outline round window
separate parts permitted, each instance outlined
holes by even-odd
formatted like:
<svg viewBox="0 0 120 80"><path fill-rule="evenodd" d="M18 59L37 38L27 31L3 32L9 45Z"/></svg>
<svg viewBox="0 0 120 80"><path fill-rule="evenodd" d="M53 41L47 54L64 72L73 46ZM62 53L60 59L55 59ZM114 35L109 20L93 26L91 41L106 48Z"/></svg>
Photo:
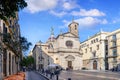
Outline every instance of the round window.
<svg viewBox="0 0 120 80"><path fill-rule="evenodd" d="M73 46L73 42L71 41L66 41L66 45L68 48L72 48Z"/></svg>

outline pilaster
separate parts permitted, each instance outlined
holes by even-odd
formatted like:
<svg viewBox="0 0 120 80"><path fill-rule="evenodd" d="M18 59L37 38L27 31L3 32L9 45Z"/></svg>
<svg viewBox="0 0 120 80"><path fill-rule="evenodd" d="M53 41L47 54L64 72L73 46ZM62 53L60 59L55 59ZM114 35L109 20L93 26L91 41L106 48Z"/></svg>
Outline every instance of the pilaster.
<svg viewBox="0 0 120 80"><path fill-rule="evenodd" d="M9 54L7 49L7 53L6 56L7 54L6 66L6 71L8 77L9 75Z"/></svg>

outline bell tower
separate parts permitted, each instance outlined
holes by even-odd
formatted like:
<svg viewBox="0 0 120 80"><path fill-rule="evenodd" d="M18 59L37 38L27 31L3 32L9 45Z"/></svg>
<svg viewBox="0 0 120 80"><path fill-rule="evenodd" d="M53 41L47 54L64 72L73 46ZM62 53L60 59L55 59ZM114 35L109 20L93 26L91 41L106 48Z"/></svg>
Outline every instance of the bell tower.
<svg viewBox="0 0 120 80"><path fill-rule="evenodd" d="M78 30L78 28L79 24L73 20L71 21L73 22L68 25L69 28L69 32L73 34L77 37L79 37Z"/></svg>

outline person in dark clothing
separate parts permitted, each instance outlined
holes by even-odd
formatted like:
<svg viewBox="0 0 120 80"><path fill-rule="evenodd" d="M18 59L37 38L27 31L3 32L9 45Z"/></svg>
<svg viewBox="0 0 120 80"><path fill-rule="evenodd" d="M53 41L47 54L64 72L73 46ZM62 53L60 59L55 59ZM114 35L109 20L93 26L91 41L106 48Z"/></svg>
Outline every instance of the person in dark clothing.
<svg viewBox="0 0 120 80"><path fill-rule="evenodd" d="M68 78L68 80L71 80L71 78Z"/></svg>

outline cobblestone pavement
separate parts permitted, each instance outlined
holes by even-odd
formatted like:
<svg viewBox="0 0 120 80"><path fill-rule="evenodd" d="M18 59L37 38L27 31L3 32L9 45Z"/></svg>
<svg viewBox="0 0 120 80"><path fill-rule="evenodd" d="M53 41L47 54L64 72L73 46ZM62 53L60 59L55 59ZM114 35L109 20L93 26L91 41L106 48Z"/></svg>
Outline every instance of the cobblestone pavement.
<svg viewBox="0 0 120 80"><path fill-rule="evenodd" d="M71 80L120 80L120 73L109 72L95 71L62 71L59 77L59 80L68 80L68 78L71 78Z"/></svg>
<svg viewBox="0 0 120 80"><path fill-rule="evenodd" d="M27 73L26 71L26 80L48 80L42 76L41 75L37 73L32 71L28 71Z"/></svg>

